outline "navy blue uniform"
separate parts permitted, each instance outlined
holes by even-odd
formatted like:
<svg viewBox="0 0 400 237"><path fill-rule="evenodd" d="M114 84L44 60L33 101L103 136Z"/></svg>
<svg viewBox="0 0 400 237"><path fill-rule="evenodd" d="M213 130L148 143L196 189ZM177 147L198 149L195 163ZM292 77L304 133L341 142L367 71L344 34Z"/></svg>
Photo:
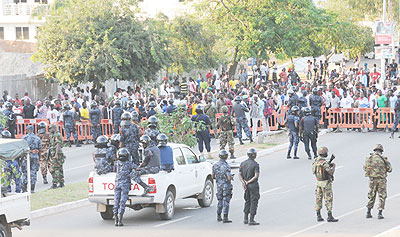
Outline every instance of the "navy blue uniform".
<svg viewBox="0 0 400 237"><path fill-rule="evenodd" d="M204 149L203 144L203 142L206 148L207 152L211 152L210 139L209 126L211 122L208 116L204 114L199 114L192 116L191 120L197 123L196 124L195 126L201 126L197 124L202 122L203 126L199 127L200 129L196 131L196 133L198 144L199 151L202 153Z"/></svg>
<svg viewBox="0 0 400 237"><path fill-rule="evenodd" d="M290 142L288 150L288 153L289 155L294 144L295 157L296 156L298 147L299 139L298 130L299 120L300 120L298 116L294 115L289 115L287 119L287 122L289 130L289 140ZM297 123L297 127L296 129L296 125Z"/></svg>
<svg viewBox="0 0 400 237"><path fill-rule="evenodd" d="M228 177L232 177L230 165L225 161L227 160L220 159L218 162L213 165L213 176L215 177L217 186L217 192L216 194L218 202L217 207L217 214L219 215L223 214L227 214L229 213L229 209L230 201L232 197L232 191L233 187L231 182L232 181L228 179Z"/></svg>
<svg viewBox="0 0 400 237"><path fill-rule="evenodd" d="M38 137L33 133L32 132L22 137L28 144L30 148L30 172L31 185L35 186L37 179L37 173L39 169L39 157L40 151L42 148L42 142L39 137ZM25 157L22 161L22 166L21 164L22 172L22 183L23 185L27 185L28 181L27 170L27 160Z"/></svg>
<svg viewBox="0 0 400 237"><path fill-rule="evenodd" d="M120 130L121 142L122 142L124 147L127 148L132 157L131 161L137 165L139 165L139 155L138 151L139 147L139 127L135 124L129 124L131 125L122 126Z"/></svg>
<svg viewBox="0 0 400 237"><path fill-rule="evenodd" d="M300 126L302 130L303 136L303 141L305 146L305 150L309 157L311 157L310 148L309 149L310 142L314 155L314 157L317 157L317 145L316 147L317 139L317 135L318 119L311 115L308 115L303 118L300 123Z"/></svg>
<svg viewBox="0 0 400 237"><path fill-rule="evenodd" d="M160 158L161 170L167 171L169 173L173 170L174 170L173 156L173 152L171 147L169 146L159 146L160 154Z"/></svg>
<svg viewBox="0 0 400 237"><path fill-rule="evenodd" d="M78 141L77 133L74 125L75 123L74 117L74 113L72 111L68 110L63 113L64 127L65 134L68 142L70 142L70 138L71 134L73 135L75 143L76 142Z"/></svg>
<svg viewBox="0 0 400 237"><path fill-rule="evenodd" d="M119 132L119 127L122 120L121 121L121 116L123 113L124 112L121 106L116 105L112 110L112 119L114 134L120 133Z"/></svg>
<svg viewBox="0 0 400 237"><path fill-rule="evenodd" d="M125 208L126 202L128 198L129 193L131 184L131 178L130 174L132 170L132 164L129 160L125 161L117 160L116 163L116 176L115 180L114 199L114 206L113 210L114 216L117 216L118 214L123 215L125 211Z"/></svg>
<svg viewBox="0 0 400 237"><path fill-rule="evenodd" d="M101 113L100 109L96 108L94 109L90 109L89 112L89 119L91 123L91 132L93 139L94 143L96 141L97 137L101 136L101 127L100 125Z"/></svg>

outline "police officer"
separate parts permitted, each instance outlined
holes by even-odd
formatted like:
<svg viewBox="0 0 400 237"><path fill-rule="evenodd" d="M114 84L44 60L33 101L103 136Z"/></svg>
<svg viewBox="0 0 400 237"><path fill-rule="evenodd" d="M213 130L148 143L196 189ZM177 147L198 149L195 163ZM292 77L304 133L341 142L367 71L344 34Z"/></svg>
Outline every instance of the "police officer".
<svg viewBox="0 0 400 237"><path fill-rule="evenodd" d="M50 141L50 133L46 131L47 124L44 122L40 122L38 125L38 137L41 139L42 143L42 148L40 152L39 160L40 170L43 178L43 182L44 184L48 184L47 177L48 168L49 170L51 167L51 163L49 159L48 161L48 156Z"/></svg>
<svg viewBox="0 0 400 237"><path fill-rule="evenodd" d="M157 136L158 144L159 144L158 147L160 151L160 158L161 170L167 171L169 173L173 170L174 170L173 156L173 152L171 147L167 145L168 139L168 137L164 134L162 133Z"/></svg>
<svg viewBox="0 0 400 237"><path fill-rule="evenodd" d="M293 89L289 89L287 93L288 93L289 97L288 104L287 104L289 109L291 109L293 106L297 106L298 102L298 100L297 102L298 98Z"/></svg>
<svg viewBox="0 0 400 237"><path fill-rule="evenodd" d="M258 203L260 196L258 178L259 178L260 170L259 164L255 161L257 154L256 150L254 148L250 148L247 153L248 159L242 162L240 166L239 172L239 176L243 187L245 191L244 197L245 201L244 210L244 224L255 225L259 225L259 223L254 220L255 216L257 212ZM249 213L250 215L250 221L249 218Z"/></svg>
<svg viewBox="0 0 400 237"><path fill-rule="evenodd" d="M144 192L142 195L144 196L153 191L153 187L149 186L140 179L140 176L146 174L154 174L159 172L160 168L160 152L159 148L151 143L151 139L148 135L144 135L139 139L144 149L143 155L144 159L142 163L138 166L134 165L131 173L131 177L136 183L140 185L144 188Z"/></svg>
<svg viewBox="0 0 400 237"><path fill-rule="evenodd" d="M298 98L297 105L298 103L299 111L299 115L298 113L299 118L302 118L304 116L303 112L303 108L306 108L308 106L307 97L306 99L307 95L307 91L305 90L302 91L302 96Z"/></svg>
<svg viewBox="0 0 400 237"><path fill-rule="evenodd" d="M143 135L143 131L141 126L140 125L140 117L139 113L135 110L131 113L131 120L132 126L133 126L137 128L139 132L139 136L142 136Z"/></svg>
<svg viewBox="0 0 400 237"><path fill-rule="evenodd" d="M218 123L218 128L221 128L219 136L220 140L220 150L226 149L225 148L225 147L228 142L229 150L229 151L231 155L230 159L235 159L234 152L234 140L233 129L235 125L234 122L228 112L229 111L227 106L223 106L221 109L223 116L220 117Z"/></svg>
<svg viewBox="0 0 400 237"><path fill-rule="evenodd" d="M210 159L212 159L211 153L210 136L209 127L211 123L211 122L208 116L203 113L204 112L203 107L202 105L197 105L195 111L197 114L192 116L191 120L195 122L196 129L196 133L198 145L199 150L202 155L203 153L203 142L207 151L209 160ZM199 125L201 123L204 125Z"/></svg>
<svg viewBox="0 0 400 237"><path fill-rule="evenodd" d="M392 128L392 132L390 138L393 138L394 136L394 134L398 125L400 121L400 93L397 93L397 99L394 106L395 114L395 120ZM399 137L400 139L400 136Z"/></svg>
<svg viewBox="0 0 400 237"><path fill-rule="evenodd" d="M151 142L153 146L157 146L157 137L160 133L161 132L157 129L158 125L158 118L154 116L152 116L148 118L148 128L146 129L144 134L150 137L151 138Z"/></svg>
<svg viewBox="0 0 400 237"><path fill-rule="evenodd" d="M139 146L139 128L131 123L131 114L127 112L126 112L122 114L121 119L122 119L120 131L120 147L123 148L123 147L127 148L129 152L132 157L131 161L137 165L139 165L139 156L138 152Z"/></svg>
<svg viewBox="0 0 400 237"><path fill-rule="evenodd" d="M60 188L64 187L64 181L63 166L65 159L65 157L62 151L62 149L63 139L61 135L62 134L57 131L57 127L54 123L49 126L49 132L51 133L49 149L49 157L51 165L51 169L49 170L52 176L52 185L50 189L56 189L58 184Z"/></svg>
<svg viewBox="0 0 400 237"><path fill-rule="evenodd" d="M28 144L30 148L29 157L30 155L30 167L31 191L33 194L35 187L35 186L37 179L37 173L39 169L39 157L40 151L42 148L42 143L39 137L36 136L33 132L34 132L34 128L32 125L28 125L26 128L27 135L23 136L23 138ZM21 170L22 168L22 191L25 192L27 191L28 176L27 175L27 157L23 157L25 158L22 161Z"/></svg>
<svg viewBox="0 0 400 237"><path fill-rule="evenodd" d="M121 101L119 100L117 100L113 103L115 104L113 109L112 110L112 119L114 134L120 133L119 132L119 128L121 121L121 115L123 114L123 110L121 106Z"/></svg>
<svg viewBox="0 0 400 237"><path fill-rule="evenodd" d="M149 117L156 115L157 113L155 110L155 109L157 105L155 101L151 101L148 106L149 108L149 109L147 113L147 118L151 118Z"/></svg>
<svg viewBox="0 0 400 237"><path fill-rule="evenodd" d="M115 226L123 226L122 220L125 211L125 207L130 189L131 183L131 179L130 174L132 170L132 164L129 160L130 155L128 149L124 148L119 149L117 154L116 169L115 185L114 194L114 206L113 210L115 221Z"/></svg>
<svg viewBox="0 0 400 237"><path fill-rule="evenodd" d="M119 148L120 142L120 134L114 134L110 137L108 145L108 149L111 155L112 159L113 160L117 160L117 152Z"/></svg>
<svg viewBox="0 0 400 237"><path fill-rule="evenodd" d="M6 128L11 134L11 138L15 138L16 128L16 116L14 112L13 111L13 106L11 102L6 102L6 105L5 103L6 110L3 111L3 115L5 116L6 120Z"/></svg>
<svg viewBox="0 0 400 237"><path fill-rule="evenodd" d="M250 142L253 142L252 135L249 128L245 113L250 111L249 110L249 109L241 103L242 99L241 96L236 96L235 99L235 103L232 108L234 116L235 116L236 120L236 130L238 138L239 138L240 144L243 144L242 137L242 129L250 140Z"/></svg>
<svg viewBox="0 0 400 237"><path fill-rule="evenodd" d="M380 144L376 144L374 148L373 153L368 157L366 159L364 167L365 176L370 178L369 187L367 210L366 218L372 218L371 211L374 205L377 192L379 195L378 219L384 219L382 212L385 206L385 202L387 195L387 173L392 172L392 168L390 163L387 157L383 156L383 146Z"/></svg>
<svg viewBox="0 0 400 237"><path fill-rule="evenodd" d="M106 174L113 171L113 163L112 154L108 148L108 141L107 137L102 135L98 137L96 141L95 146L97 148L94 154L95 164L95 169L97 174L102 175L102 174Z"/></svg>
<svg viewBox="0 0 400 237"><path fill-rule="evenodd" d="M298 116L299 108L298 106L293 106L290 111L290 114L287 118L286 125L289 129L289 140L290 142L287 155L287 159L291 159L291 151L294 144L294 155L293 159L299 159L298 155L297 157L297 152L299 140L298 129L299 131L299 122L300 120Z"/></svg>
<svg viewBox="0 0 400 237"><path fill-rule="evenodd" d="M218 112L216 108L213 104L212 101L212 97L210 96L208 96L206 100L207 104L204 107L204 112L209 118L211 122L211 127L213 131L214 136L217 140L218 138L217 128L216 119L216 115Z"/></svg>
<svg viewBox="0 0 400 237"><path fill-rule="evenodd" d="M318 121L315 117L311 115L311 110L310 108L306 108L305 107L304 112L305 117L300 120L300 129L299 131L300 137L304 144L306 153L307 153L308 157L308 159L311 159L310 146L309 148L310 142L314 154L314 158L317 157L317 146L316 146L318 135Z"/></svg>
<svg viewBox="0 0 400 237"><path fill-rule="evenodd" d="M318 94L319 90L315 87L312 92L313 93L310 97L311 114L316 118L318 122L321 118L321 107L323 103L323 97Z"/></svg>
<svg viewBox="0 0 400 237"><path fill-rule="evenodd" d="M99 137L101 134L101 126L100 128L101 113L100 109L99 109L96 101L92 101L91 105L91 109L89 111L89 118L91 125L91 133L93 138L93 142L96 142L98 136Z"/></svg>
<svg viewBox="0 0 400 237"><path fill-rule="evenodd" d="M6 181L7 191L9 192L13 191L11 189L11 181L14 180L15 184L15 192L20 194L21 190L21 169L19 161L20 161L20 158L17 158L13 160L7 160L4 168L4 172L6 176ZM1 138L4 139L11 139L11 133L7 130L5 130L1 132Z"/></svg>
<svg viewBox="0 0 400 237"><path fill-rule="evenodd" d="M217 188L217 192L216 194L218 202L217 207L217 222L223 221L223 223L231 223L232 221L228 219L230 201L232 197L232 191L233 187L231 182L233 178L232 179L231 169L229 165L226 161L228 157L228 152L224 149L220 151L219 156L220 160L213 165L212 174L213 178L216 180ZM224 215L222 220L221 215L223 211Z"/></svg>
<svg viewBox="0 0 400 237"><path fill-rule="evenodd" d="M135 102L133 100L129 100L128 103L128 107L126 111L130 113L133 113L131 112L136 111L135 106Z"/></svg>
<svg viewBox="0 0 400 237"><path fill-rule="evenodd" d="M63 121L64 129L69 147L71 147L71 143L70 138L72 132L76 146L77 147L81 147L81 144L79 144L76 130L75 125L76 125L75 122L74 114L71 110L71 105L69 104L65 104L64 107L65 110L63 114Z"/></svg>
<svg viewBox="0 0 400 237"><path fill-rule="evenodd" d="M175 106L174 103L174 99L170 98L172 99L169 99L168 103L170 104L168 105L166 110L167 114L172 114L177 108L176 104Z"/></svg>
<svg viewBox="0 0 400 237"><path fill-rule="evenodd" d="M316 205L315 209L317 213L317 221L319 222L324 221L321 215L320 211L322 207L322 202L325 198L325 204L328 212L328 216L327 221L330 222L335 222L339 221L332 216L333 196L332 184L333 180L333 176L335 171L335 167L336 167L334 163L329 163L326 159L328 156L328 147L320 147L318 150L318 157L314 161L312 165L312 171L315 176L317 181L315 193L316 195Z"/></svg>

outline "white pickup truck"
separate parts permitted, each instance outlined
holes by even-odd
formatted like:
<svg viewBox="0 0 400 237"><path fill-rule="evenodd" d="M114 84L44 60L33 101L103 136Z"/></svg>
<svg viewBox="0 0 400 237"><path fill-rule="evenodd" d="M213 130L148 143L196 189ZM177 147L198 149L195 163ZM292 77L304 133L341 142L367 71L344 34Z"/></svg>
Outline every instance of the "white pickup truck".
<svg viewBox="0 0 400 237"><path fill-rule="evenodd" d="M156 213L159 213L161 219L167 220L172 218L174 214L175 204L175 200L187 198L195 198L201 207L209 207L213 201L214 193L214 185L212 177L212 165L205 161L204 157L198 157L187 145L167 143L173 149L174 163L175 170L169 173L162 171L156 174L141 175L142 181L153 187L154 191L143 197L143 188L132 180L131 187L126 206L135 210L139 210L146 207L155 207ZM92 171L89 175L89 180L88 184L89 192L88 198L90 202L97 203L97 210L105 221L113 218L114 192L115 173L110 173L103 175L99 175Z"/></svg>

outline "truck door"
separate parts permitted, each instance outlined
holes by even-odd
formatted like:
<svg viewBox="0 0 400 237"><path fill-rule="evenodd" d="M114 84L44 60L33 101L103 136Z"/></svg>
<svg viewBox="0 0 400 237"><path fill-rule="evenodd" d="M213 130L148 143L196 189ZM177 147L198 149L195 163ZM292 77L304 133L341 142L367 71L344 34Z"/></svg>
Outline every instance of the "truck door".
<svg viewBox="0 0 400 237"><path fill-rule="evenodd" d="M199 167L200 162L197 156L190 149L186 147L181 147L182 151L186 159L188 166L189 169L192 174L191 177L191 194L195 194L201 192L205 180L200 180L201 172L202 172Z"/></svg>
<svg viewBox="0 0 400 237"><path fill-rule="evenodd" d="M175 169L173 173L175 174L174 179L174 180L176 184L177 198L187 197L188 196L190 192L190 187L189 189L190 183L191 177L192 175L190 171L185 158L182 153L180 148L174 148L173 150L174 162L174 169Z"/></svg>

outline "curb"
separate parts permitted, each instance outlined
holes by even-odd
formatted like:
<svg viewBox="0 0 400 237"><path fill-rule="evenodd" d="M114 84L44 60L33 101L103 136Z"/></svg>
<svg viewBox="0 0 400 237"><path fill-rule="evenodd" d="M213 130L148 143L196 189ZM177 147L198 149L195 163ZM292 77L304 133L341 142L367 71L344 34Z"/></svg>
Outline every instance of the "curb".
<svg viewBox="0 0 400 237"><path fill-rule="evenodd" d="M31 219L38 218L45 216L59 213L77 208L78 208L90 205L90 203L87 198L81 200L65 203L56 206L50 207L49 207L37 210L31 212Z"/></svg>

